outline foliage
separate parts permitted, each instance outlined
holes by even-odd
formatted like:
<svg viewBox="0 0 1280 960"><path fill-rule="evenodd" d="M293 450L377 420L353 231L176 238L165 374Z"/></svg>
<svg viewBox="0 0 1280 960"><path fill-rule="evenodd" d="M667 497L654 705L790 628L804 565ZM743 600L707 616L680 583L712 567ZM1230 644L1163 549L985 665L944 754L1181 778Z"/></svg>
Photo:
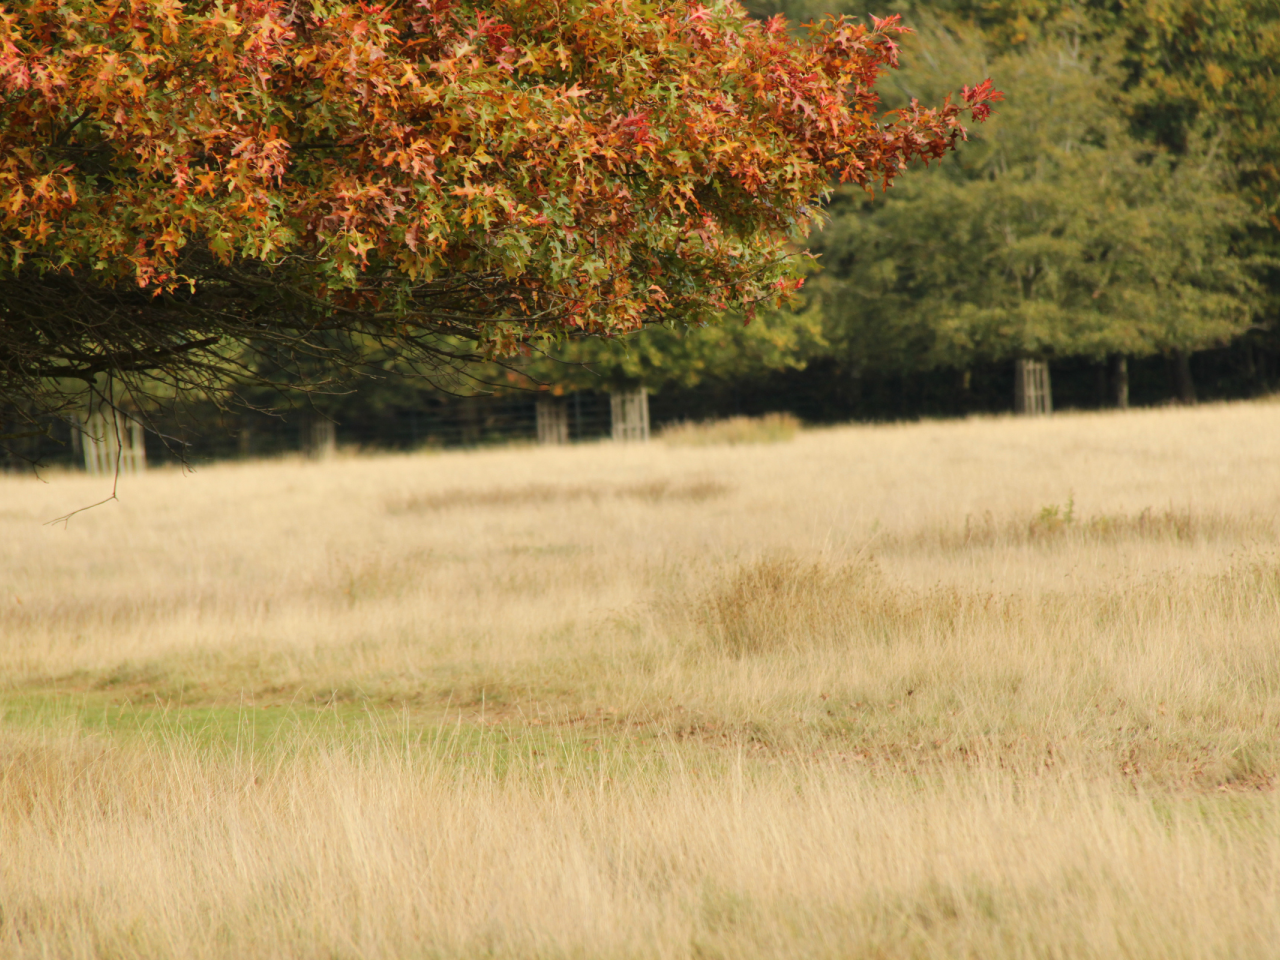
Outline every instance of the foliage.
<svg viewBox="0 0 1280 960"><path fill-rule="evenodd" d="M736 322L697 325L675 324L649 328L628 336L611 338L592 337L570 340L512 371L493 370L489 377L522 383L552 384L554 389L593 389L644 386L654 390L667 386L690 387L708 378L730 379L748 377L773 370L802 369L808 358L825 348L820 312L812 308L794 312L775 310L763 311L748 323Z"/></svg>
<svg viewBox="0 0 1280 960"><path fill-rule="evenodd" d="M1009 102L953 165L911 176L882 201L841 192L833 225L816 242L828 271L819 284L838 350L862 363L898 369L1024 356L1147 354L1168 349L1191 350L1226 341L1249 326L1256 303L1256 283L1235 247L1251 211L1232 191L1219 143L1198 140L1183 158L1133 138L1118 90L1120 74L1105 48L1069 40L1031 43L992 59L989 70L1009 87ZM936 30L922 37L909 67L896 82L898 97L924 95L947 84L953 71L987 63L987 49L975 31Z"/></svg>
<svg viewBox="0 0 1280 960"><path fill-rule="evenodd" d="M1275 65L1280 62L1280 0L1149 0L1131 13L1125 61L1132 77L1131 110L1136 128L1175 150L1184 150L1198 127L1212 126L1221 135L1224 157L1237 172L1240 195L1263 216L1250 230L1249 249L1271 261L1265 314L1274 332L1280 317L1280 272L1274 268L1280 252L1280 81Z"/></svg>
<svg viewBox="0 0 1280 960"><path fill-rule="evenodd" d="M214 382L228 372L252 372L254 351L281 367L357 362L371 349L432 364L514 355L531 343L587 333L611 335L670 320L697 321L787 296L799 282L793 241L804 234L833 178L854 185L889 184L911 157L939 158L963 136L962 113L984 116L993 92L984 83L931 110L912 103L887 117L878 110L875 83L897 59L897 18L864 25L826 18L797 41L781 19L753 23L735 3L556 0L419 0L412 4L195 0L23 0L0 7L0 400L32 400L55 409L66 397L55 378L134 377L157 370L177 390Z"/></svg>
<svg viewBox="0 0 1280 960"><path fill-rule="evenodd" d="M976 26L988 40L1002 49L1046 36L1066 26L1098 30L1104 24L1114 29L1118 5L1117 0L893 0L884 7L914 22L939 18L952 26ZM855 0L748 0L746 5L756 16L768 16L779 13L798 23L818 19L830 13L857 15L865 12L866 4Z"/></svg>

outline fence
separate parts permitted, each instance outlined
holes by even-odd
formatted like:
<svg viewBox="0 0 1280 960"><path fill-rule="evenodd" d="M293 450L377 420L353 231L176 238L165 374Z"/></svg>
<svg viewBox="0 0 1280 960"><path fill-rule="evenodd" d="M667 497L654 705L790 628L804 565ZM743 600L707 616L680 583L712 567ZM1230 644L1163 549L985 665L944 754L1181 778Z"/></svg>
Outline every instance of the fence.
<svg viewBox="0 0 1280 960"><path fill-rule="evenodd" d="M46 436L5 445L0 451L0 468L25 471L34 463L85 468L89 473L114 474L118 458L122 473L138 472L149 464L183 461L197 463L226 459L268 457L297 452L314 460L330 457L341 447L399 450L469 447L516 442L569 443L608 439L615 434L611 394L585 392L559 397L534 394L460 398L428 398L419 406L321 411L309 409L270 413L244 410L230 415L213 410L176 423L172 417L148 421L148 430L123 414L90 417L83 421L45 420ZM642 439L647 433L647 393L641 403L633 393L622 406L640 425L623 428L622 439Z"/></svg>
<svg viewBox="0 0 1280 960"><path fill-rule="evenodd" d="M637 390L617 391L610 393L610 436L617 442L648 441L650 434L649 395L644 387ZM567 444L571 439L570 418L570 399L561 397L543 397L536 401L536 428L538 443L550 445ZM581 406L581 395L574 395L572 402Z"/></svg>
<svg viewBox="0 0 1280 960"><path fill-rule="evenodd" d="M269 413L236 410L230 415L211 408L184 408L148 423L142 454L149 465L182 460L196 464L213 460L270 456L337 447L394 450L536 441L548 435L538 427L538 400L549 401L562 412L551 436L558 442L602 440L613 436L612 399L604 390L551 397L544 393L458 399L425 390L411 400L387 404L375 385L359 385L346 397L317 399L333 429L333 444L315 444L308 408ZM652 432L672 422L788 412L809 423L873 422L1008 411L1015 396L1018 365L1004 361L974 366L968 372L948 369L894 375L831 358L815 360L802 370L785 370L748 380L706 380L693 387L669 387L647 397ZM33 417L13 408L0 410L0 471L27 472L34 465L85 468L81 423L49 416ZM1235 399L1280 388L1280 354L1243 341L1230 347L1196 354L1190 361L1202 399ZM1053 362L1051 395L1046 368L1040 409L1095 409L1115 406L1118 399L1110 365L1085 358L1064 358ZM1128 358L1123 382L1128 403L1138 407L1166 403L1176 395L1164 357Z"/></svg>

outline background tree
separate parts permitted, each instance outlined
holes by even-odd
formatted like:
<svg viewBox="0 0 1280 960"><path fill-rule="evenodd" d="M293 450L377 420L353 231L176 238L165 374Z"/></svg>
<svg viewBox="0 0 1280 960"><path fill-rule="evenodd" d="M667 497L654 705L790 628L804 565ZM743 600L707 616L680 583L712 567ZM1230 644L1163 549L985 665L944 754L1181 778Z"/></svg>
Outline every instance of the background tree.
<svg viewBox="0 0 1280 960"><path fill-rule="evenodd" d="M733 3L554 0L437 0L385 5L257 0L234 2L27 0L0 8L0 400L51 410L79 401L64 386L108 375L138 391L159 377L171 393L215 385L232 373L359 364L371 349L428 366L515 355L529 345L575 335L619 333L665 322L695 322L787 296L801 269L794 248L832 182L889 184L912 157L939 157L957 143L963 109L985 114L990 85L965 91L965 102L882 114L874 87L896 60L896 22L823 21L797 42L781 20L754 23Z"/></svg>
<svg viewBox="0 0 1280 960"><path fill-rule="evenodd" d="M1177 355L1226 342L1249 327L1256 305L1257 284L1239 247L1252 212L1234 193L1220 142L1193 138L1182 157L1135 138L1130 131L1117 68L1105 46L1085 42L1078 35L1024 44L990 60L990 71L1009 87L1009 101L996 119L977 133L958 163L912 175L885 199L869 199L841 191L833 207L833 224L815 240L826 269L818 280L830 326L828 338L855 363L899 368L953 366L1017 357L1140 355L1169 351ZM976 31L939 28L915 39L910 66L885 89L888 97L924 96L947 85L955 73L986 62L986 45Z"/></svg>
<svg viewBox="0 0 1280 960"><path fill-rule="evenodd" d="M562 390L593 390L644 387L654 392L666 386L693 387L707 379L729 380L759 376L770 371L804 368L807 359L826 349L821 315L816 306L791 310L762 310L747 324L741 320L701 325L671 324L624 337L606 338L595 337L570 340L518 367L521 386L551 385ZM495 370L490 375L496 382L507 372Z"/></svg>

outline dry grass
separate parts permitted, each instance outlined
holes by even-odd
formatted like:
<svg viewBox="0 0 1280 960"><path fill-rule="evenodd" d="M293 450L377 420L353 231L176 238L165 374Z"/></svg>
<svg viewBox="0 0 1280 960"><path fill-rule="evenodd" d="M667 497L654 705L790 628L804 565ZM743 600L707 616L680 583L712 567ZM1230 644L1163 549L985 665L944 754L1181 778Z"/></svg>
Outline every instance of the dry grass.
<svg viewBox="0 0 1280 960"><path fill-rule="evenodd" d="M679 446L695 446L773 443L792 440L798 433L801 427L800 421L790 413L772 413L757 417L738 416L722 419L697 422L685 421L664 426L658 437L669 444Z"/></svg>
<svg viewBox="0 0 1280 960"><path fill-rule="evenodd" d="M1280 611L1280 407L1260 405L806 431L785 447L600 446L237 465L124 479L121 502L73 518L66 530L39 525L99 495L87 477L0 481L0 956L45 956L1273 957L1280 935Z"/></svg>
<svg viewBox="0 0 1280 960"><path fill-rule="evenodd" d="M588 486L529 484L521 487L477 489L455 489L432 493L389 504L389 509L396 512L433 511L461 508L502 508L582 501L598 502L610 498L632 498L653 503L669 500L684 500L699 502L728 493L728 484L711 480L694 480L673 483L667 480L655 480L642 483Z"/></svg>
<svg viewBox="0 0 1280 960"><path fill-rule="evenodd" d="M1098 514L1085 519L1075 516L1073 502L1070 498L1065 505L1049 504L1027 518L1008 518L999 521L989 509L979 517L966 516L962 526L917 530L906 536L890 535L879 539L876 546L882 550L914 552L931 547L944 551L1062 541L1109 543L1126 540L1169 541L1187 543L1202 541L1243 542L1270 528L1267 520L1252 516L1221 513L1200 514L1188 508L1156 510L1148 507L1135 514Z"/></svg>

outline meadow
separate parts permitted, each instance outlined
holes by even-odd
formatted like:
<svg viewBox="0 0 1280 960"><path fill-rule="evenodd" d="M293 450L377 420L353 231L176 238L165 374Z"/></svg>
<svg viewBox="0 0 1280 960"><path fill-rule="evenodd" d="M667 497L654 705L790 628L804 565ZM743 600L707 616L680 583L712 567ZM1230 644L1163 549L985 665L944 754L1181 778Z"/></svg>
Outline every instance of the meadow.
<svg viewBox="0 0 1280 960"><path fill-rule="evenodd" d="M662 442L240 462L121 478L119 500L46 525L107 493L110 482L70 473L0 477L0 956L16 958L535 958L1275 957L1280 937L1280 404L1263 403L771 432L768 443L699 441L693 428ZM721 431L710 439L749 441L750 431Z"/></svg>

